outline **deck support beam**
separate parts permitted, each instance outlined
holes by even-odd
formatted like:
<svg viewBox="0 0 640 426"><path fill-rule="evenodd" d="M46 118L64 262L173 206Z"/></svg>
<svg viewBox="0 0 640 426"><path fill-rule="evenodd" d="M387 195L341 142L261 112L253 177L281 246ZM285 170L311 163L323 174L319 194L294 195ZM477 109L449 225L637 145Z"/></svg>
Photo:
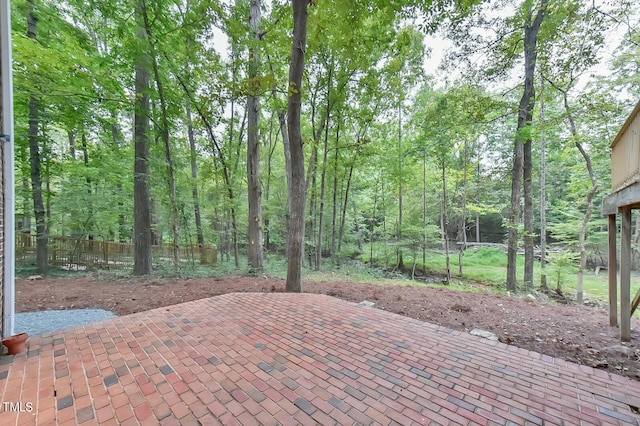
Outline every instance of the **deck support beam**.
<svg viewBox="0 0 640 426"><path fill-rule="evenodd" d="M618 326L617 313L617 232L616 214L610 214L608 217L608 270L609 292L609 303L610 325L613 326Z"/></svg>
<svg viewBox="0 0 640 426"><path fill-rule="evenodd" d="M620 299L621 303L620 312L621 340L627 342L631 340L631 292L630 288L631 274L631 212L632 210L630 206L624 206L619 209L621 216L621 241L620 276Z"/></svg>

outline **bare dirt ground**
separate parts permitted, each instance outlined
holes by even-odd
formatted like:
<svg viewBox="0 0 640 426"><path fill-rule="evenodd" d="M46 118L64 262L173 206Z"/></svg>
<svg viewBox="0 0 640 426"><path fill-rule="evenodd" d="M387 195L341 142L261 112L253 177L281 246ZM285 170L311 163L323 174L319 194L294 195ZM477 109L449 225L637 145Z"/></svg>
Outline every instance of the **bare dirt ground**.
<svg viewBox="0 0 640 426"><path fill-rule="evenodd" d="M632 343L620 344L618 327L609 327L608 311L591 307L528 300L516 297L485 292L465 292L421 286L367 284L348 282L307 282L302 285L305 292L321 293L353 302L373 301L378 308L458 330L467 331L477 328L495 333L502 342L553 356L607 370L640 380L640 330L640 319L633 318ZM263 292L284 291L284 280L259 277L204 278L184 280L166 279L116 279L87 274L80 277L31 280L19 279L16 283L16 307L18 312L25 312L58 309L99 308L113 311L116 315L124 315L155 308L233 292Z"/></svg>

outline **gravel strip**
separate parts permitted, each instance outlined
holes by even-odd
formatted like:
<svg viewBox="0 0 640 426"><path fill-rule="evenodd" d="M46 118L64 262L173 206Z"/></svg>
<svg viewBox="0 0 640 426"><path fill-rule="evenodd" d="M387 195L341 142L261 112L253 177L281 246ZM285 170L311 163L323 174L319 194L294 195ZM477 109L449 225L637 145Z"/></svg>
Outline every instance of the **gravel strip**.
<svg viewBox="0 0 640 426"><path fill-rule="evenodd" d="M116 316L113 312L100 309L75 309L71 310L52 310L33 312L20 313L16 314L14 328L15 334L26 332L30 335L35 335L44 334L92 323L112 318Z"/></svg>

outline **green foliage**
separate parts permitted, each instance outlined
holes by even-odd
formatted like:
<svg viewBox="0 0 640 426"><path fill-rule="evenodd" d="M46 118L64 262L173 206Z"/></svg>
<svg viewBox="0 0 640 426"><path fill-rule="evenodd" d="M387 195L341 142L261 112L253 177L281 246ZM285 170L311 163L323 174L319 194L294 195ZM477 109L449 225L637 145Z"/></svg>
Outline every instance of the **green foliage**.
<svg viewBox="0 0 640 426"><path fill-rule="evenodd" d="M444 235L461 241L460 222L466 204L465 230L472 241L476 219L480 221L482 238L500 243L504 229L499 225L509 201L512 146L518 101L510 74L519 65L520 22L535 2L521 1L505 12L500 1L326 1L310 6L307 69L303 85L303 134L308 165L315 164L309 175L308 251L318 245L320 208L324 214L322 269L380 274L371 265L397 266L397 253L403 252L405 263L442 272L445 258L437 249L441 242L440 215L445 212ZM248 2L190 1L186 3L148 2L153 48L136 36L133 5L123 1L36 0L39 23L38 42L26 37L26 1L12 1L13 15L17 176L17 210L28 217L33 215L27 136L29 95L38 95L41 104L39 129L50 233L130 242L133 218L133 159L132 133L134 59L139 52L154 52L165 89L171 146L175 163L181 246L196 243L193 188L197 185L206 243L220 247L220 273L233 273L234 234L242 257L246 247L246 95L261 94L262 188L264 225L273 275L281 274L284 265L278 256L286 250L287 189L286 166L279 117L286 109L291 22L290 2L266 2L263 6L263 38L257 42L248 37ZM545 100L548 120L525 127L519 136L533 139L534 187L539 188L540 140L543 130L548 142L547 188L549 228L553 239L573 251L590 187L583 160L574 145L577 139L590 151L599 186L595 211L610 185L608 145L630 111L626 93L636 93L637 32L628 31L619 50L613 52L617 74L575 86L576 78L587 68L602 61L610 22L582 1L550 1L551 14L541 31L539 63L546 76L571 89L571 100L580 139L569 138L562 99L549 85L537 95ZM155 88L149 90L152 101L151 182L156 237L169 242L171 207L161 130L159 96ZM450 75L437 82L423 72L428 51L423 34L443 26L460 50L447 56ZM502 284L505 262L498 249L470 249L464 254L465 276L498 286ZM587 243L597 251L605 244L603 219L594 216L590 223ZM246 67L249 46L260 52L262 63L258 78L248 80ZM198 177L193 179L187 132L187 103L191 111ZM606 9L616 20L636 12L622 3ZM569 285L569 264L561 266L563 286ZM400 218L400 185L403 191L402 222ZM196 267L190 274L208 274ZM324 200L320 199L324 171ZM327 159L322 154L326 137Z"/></svg>
<svg viewBox="0 0 640 426"><path fill-rule="evenodd" d="M577 257L574 252L566 251L561 251L559 252L551 253L549 256L549 263L551 266L551 276L555 279L556 289L561 290L564 283L565 276L567 275L567 270L571 270L571 266L575 265Z"/></svg>

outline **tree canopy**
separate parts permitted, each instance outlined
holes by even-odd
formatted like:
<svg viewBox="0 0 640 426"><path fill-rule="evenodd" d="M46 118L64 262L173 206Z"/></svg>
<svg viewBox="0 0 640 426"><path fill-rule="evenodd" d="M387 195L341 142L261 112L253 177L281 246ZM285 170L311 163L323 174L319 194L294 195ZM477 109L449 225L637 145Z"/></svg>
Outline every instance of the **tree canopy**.
<svg viewBox="0 0 640 426"><path fill-rule="evenodd" d="M39 241L54 236L134 242L142 226L150 232L148 244L217 246L222 262L233 260L240 269L248 253L253 269L263 268L256 240L265 254L291 254L291 202L305 207L297 226L305 231L295 255L313 269L359 261L377 267L423 270L427 250L451 245L456 252L469 241L504 243L510 227L517 230L524 224L509 209L520 209L520 195L510 196L515 142L530 150L530 189L524 197L531 200L533 225L523 235L539 242L541 205L546 205L549 240L579 252L603 243L598 207L609 186L608 144L629 111L638 87L638 28L626 24L638 17L630 2L607 3L566 0L478 1L371 0L295 2L308 13L305 42L293 38L294 14L289 1L115 0L16 0L12 2L16 117L17 205L23 232L37 232ZM526 29L544 11L537 38L537 68L525 81L538 89L522 124L516 127L524 84ZM426 34L454 44L437 71L427 66L431 56ZM133 225L138 215L138 195L148 202L149 225ZM43 222L36 230L38 189L32 183L40 177ZM297 48L304 57L304 71L289 69ZM539 180L545 173L548 199L540 201ZM541 170L541 134L546 137L546 167ZM37 35L30 34L30 13L37 21ZM298 107L299 124L291 113L291 102ZM135 196L141 182L148 182L148 190ZM148 130L141 128L140 114L148 118ZM544 120L540 118L540 100L547 106ZM292 184L300 196L292 201Z"/></svg>

